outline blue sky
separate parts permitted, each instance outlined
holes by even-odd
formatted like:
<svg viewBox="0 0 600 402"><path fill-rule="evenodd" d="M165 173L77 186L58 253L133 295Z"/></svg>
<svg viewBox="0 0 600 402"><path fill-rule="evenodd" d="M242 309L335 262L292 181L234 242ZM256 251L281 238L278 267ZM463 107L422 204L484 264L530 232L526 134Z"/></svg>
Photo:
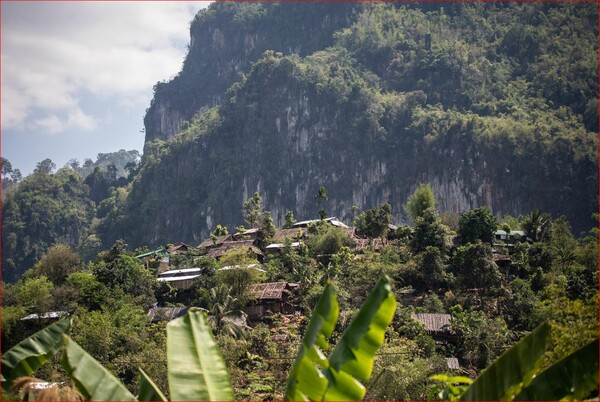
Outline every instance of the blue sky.
<svg viewBox="0 0 600 402"><path fill-rule="evenodd" d="M2 1L2 55L2 97L1 101L2 155L25 175L31 173L37 162L50 157L59 168L74 157L82 162L86 157L95 160L97 153L134 149L141 150L143 146L143 117L152 97L152 87L157 81L168 80L179 72L189 44L189 24L197 11L208 6L208 2L12 2Z"/></svg>

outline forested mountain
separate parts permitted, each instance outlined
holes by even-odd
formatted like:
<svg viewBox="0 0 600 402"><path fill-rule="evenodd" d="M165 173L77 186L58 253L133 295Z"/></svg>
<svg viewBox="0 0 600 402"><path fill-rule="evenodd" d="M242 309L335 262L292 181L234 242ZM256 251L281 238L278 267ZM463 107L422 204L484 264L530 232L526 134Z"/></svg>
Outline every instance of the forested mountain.
<svg viewBox="0 0 600 402"><path fill-rule="evenodd" d="M98 377L88 358L70 359L83 370L66 368L69 358L54 358L34 372L46 357L27 358L36 349L17 343L61 316L70 315L70 340L55 332L53 349L78 344L123 383L121 391L149 398L145 373L168 398L179 399L166 363L174 349L165 328L167 320L201 307L224 358L236 400L283 400L288 373L294 380L294 351L308 347L301 334L320 341L307 355L346 360L333 379L354 375L366 385L366 400L447 400L460 394L460 385L482 372L496 376L488 389L510 388L482 399L512 400L518 390L537 389L546 392L523 399L592 399L598 396L597 356L598 328L598 12L594 3L213 3L192 20L190 49L179 76L158 85L147 113L144 154L122 150L79 163L76 159L59 169L47 158L26 178L2 157L2 316L3 390L8 399L70 399L88 385L70 378L75 372L95 389ZM370 289L384 276L386 292L399 302L386 307L391 324L386 327L372 304L367 317L359 310ZM530 332L535 338L526 352L503 353ZM314 326L307 319L322 295L337 293L337 305L325 297ZM48 382L48 388L33 390L35 379L22 373ZM448 387L444 392L435 382L435 376ZM367 348L372 364L361 357ZM503 364L490 366L502 354ZM578 374L563 377L562 369Z"/></svg>
<svg viewBox="0 0 600 402"><path fill-rule="evenodd" d="M576 235L595 225L590 215L597 210L598 178L597 134L598 126L597 11L592 4L524 3L321 3L214 3L191 21L191 44L181 72L172 81L159 83L145 118L146 142L141 163L135 150L98 155L97 162L72 160L67 166L81 177L55 173L50 160L40 162L39 171L24 180L18 171L3 163L3 266L15 273L4 277L13 281L51 245L61 241L81 249L85 259L93 258L96 251L111 247L117 239L125 239L132 246L153 246L178 240L197 245L219 224L232 229L242 223L241 204L258 190L276 225L282 225L287 211L292 211L298 219L313 219L321 210L350 224L359 211L390 202L398 223L411 222L401 207L420 183L430 183L436 196L439 212L462 212L485 204L499 218L508 214L517 216L537 209L568 218ZM57 198L40 205L78 217L64 222L44 213L28 213L30 194L39 185L41 195L51 180L58 193L76 188L76 201ZM320 188L327 188L327 199L317 197ZM43 221L44 232L35 228Z"/></svg>
<svg viewBox="0 0 600 402"><path fill-rule="evenodd" d="M129 238L132 244L159 243L175 237L191 243L199 241L218 223L234 228L241 221L240 204L257 190L279 225L289 209L301 218L314 217L319 209L314 197L321 185L328 189L327 213L351 221L353 204L362 210L389 201L397 212L420 182L431 182L442 210L459 212L485 204L498 215L524 213L536 207L557 216L565 213L578 233L593 224L590 217L597 207L597 10L590 4L461 3L453 4L216 4L199 13L191 26L191 46L182 71L172 82L158 84L145 120L147 133L143 168L127 193L111 201L112 208L105 216L107 246L120 237Z"/></svg>

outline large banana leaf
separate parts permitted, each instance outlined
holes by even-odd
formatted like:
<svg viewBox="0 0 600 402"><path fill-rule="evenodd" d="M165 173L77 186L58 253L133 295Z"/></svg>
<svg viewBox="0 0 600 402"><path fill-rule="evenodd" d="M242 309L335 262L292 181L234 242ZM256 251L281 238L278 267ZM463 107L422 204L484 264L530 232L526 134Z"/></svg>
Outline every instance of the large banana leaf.
<svg viewBox="0 0 600 402"><path fill-rule="evenodd" d="M205 315L199 311L190 310L186 315L170 322L167 326L167 357L170 398L175 401L197 400L234 400L234 396L224 362L220 354Z"/></svg>
<svg viewBox="0 0 600 402"><path fill-rule="evenodd" d="M139 368L140 374L140 379L138 401L167 401L167 399L164 395L152 380L143 369Z"/></svg>
<svg viewBox="0 0 600 402"><path fill-rule="evenodd" d="M2 387L5 392L9 392L14 379L23 376L28 376L35 372L38 368L52 357L63 345L63 334L68 333L70 326L70 320L64 318L38 332L17 344L7 352L3 354L1 363L2 381Z"/></svg>
<svg viewBox="0 0 600 402"><path fill-rule="evenodd" d="M322 351L329 348L327 340L332 334L339 315L339 306L337 302L335 292L329 283L327 284L316 306L302 341L297 357L288 377L288 382L285 395L285 400L320 400L324 394L328 383L326 378L316 365L327 368L329 364Z"/></svg>
<svg viewBox="0 0 600 402"><path fill-rule="evenodd" d="M498 359L482 372L461 397L460 400L512 400L520 390L522 385L527 383L532 377L539 359L546 350L550 337L550 326L547 322L538 327L531 333L501 355Z"/></svg>
<svg viewBox="0 0 600 402"><path fill-rule="evenodd" d="M529 385L522 390L515 398L517 400L548 400L571 399L579 400L588 397L590 392L598 387L598 354L599 350L598 345L598 339L597 339L564 358L536 376Z"/></svg>
<svg viewBox="0 0 600 402"><path fill-rule="evenodd" d="M383 277L364 303L359 312L348 327L329 358L329 367L325 374L329 380L327 390L324 397L325 400L359 400L363 398L366 392L365 387L359 381L367 381L372 373L374 357L376 352L383 342L386 329L393 318L396 308L396 303L388 278Z"/></svg>
<svg viewBox="0 0 600 402"><path fill-rule="evenodd" d="M395 312L396 302L390 288L389 279L385 278L380 281L338 343L330 358L326 359L321 350L327 347L326 339L330 337L339 313L339 309L333 289L328 284L318 303L302 343L298 356L290 374L285 398L289 400L361 400L366 392L359 380L367 381L372 371L373 359L376 351L383 342L385 331Z"/></svg>
<svg viewBox="0 0 600 402"><path fill-rule="evenodd" d="M64 335L65 347L61 363L66 372L74 382L77 388L86 400L122 401L127 400L135 400L135 398L122 383L97 361L68 336Z"/></svg>

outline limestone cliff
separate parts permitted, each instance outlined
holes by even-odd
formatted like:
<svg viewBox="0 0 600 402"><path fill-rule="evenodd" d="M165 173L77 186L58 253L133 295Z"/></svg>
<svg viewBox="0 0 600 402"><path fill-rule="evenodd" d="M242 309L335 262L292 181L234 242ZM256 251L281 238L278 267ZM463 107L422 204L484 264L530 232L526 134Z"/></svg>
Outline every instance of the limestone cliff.
<svg viewBox="0 0 600 402"><path fill-rule="evenodd" d="M354 205L363 210L390 201L398 222L407 222L401 207L420 182L432 183L440 211L460 212L486 204L497 216L526 214L535 208L569 218L576 233L590 228L598 194L597 121L597 10L587 5L510 5L458 4L453 6L308 4L243 4L219 3L199 15L192 24L190 50L181 73L173 81L159 85L145 120L147 140L142 168L125 197L122 193L100 226L106 244L122 236L132 245L165 243L171 241L200 242L217 223L232 228L242 223L241 204L257 190L263 197L265 208L273 213L276 224L281 224L288 209L300 219L315 218L320 208L314 199L320 185L330 193L324 210L350 223ZM536 57L507 44L519 35L523 33ZM576 51L590 56L583 65L567 56ZM557 86L562 81L548 72L570 78L570 86ZM565 19L578 39L561 24Z"/></svg>

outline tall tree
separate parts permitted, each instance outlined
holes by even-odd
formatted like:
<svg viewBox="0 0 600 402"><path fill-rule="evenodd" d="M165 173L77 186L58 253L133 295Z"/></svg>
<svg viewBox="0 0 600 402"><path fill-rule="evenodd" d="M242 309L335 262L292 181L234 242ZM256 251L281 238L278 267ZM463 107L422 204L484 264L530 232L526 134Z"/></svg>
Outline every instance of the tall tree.
<svg viewBox="0 0 600 402"><path fill-rule="evenodd" d="M243 213L244 219L250 228L255 228L259 227L259 226L263 212L262 198L258 192L254 192L256 193L250 198L243 203Z"/></svg>
<svg viewBox="0 0 600 402"><path fill-rule="evenodd" d="M464 212L461 216L459 223L459 235L463 244L475 242L477 240L481 240L482 242L491 243L494 238L494 233L498 226L498 222L496 218L486 206L479 208Z"/></svg>
<svg viewBox="0 0 600 402"><path fill-rule="evenodd" d="M424 183L419 186L412 195L410 195L407 202L404 206L405 210L415 223L418 217L422 217L427 209L435 209L435 197L432 188L429 183Z"/></svg>

